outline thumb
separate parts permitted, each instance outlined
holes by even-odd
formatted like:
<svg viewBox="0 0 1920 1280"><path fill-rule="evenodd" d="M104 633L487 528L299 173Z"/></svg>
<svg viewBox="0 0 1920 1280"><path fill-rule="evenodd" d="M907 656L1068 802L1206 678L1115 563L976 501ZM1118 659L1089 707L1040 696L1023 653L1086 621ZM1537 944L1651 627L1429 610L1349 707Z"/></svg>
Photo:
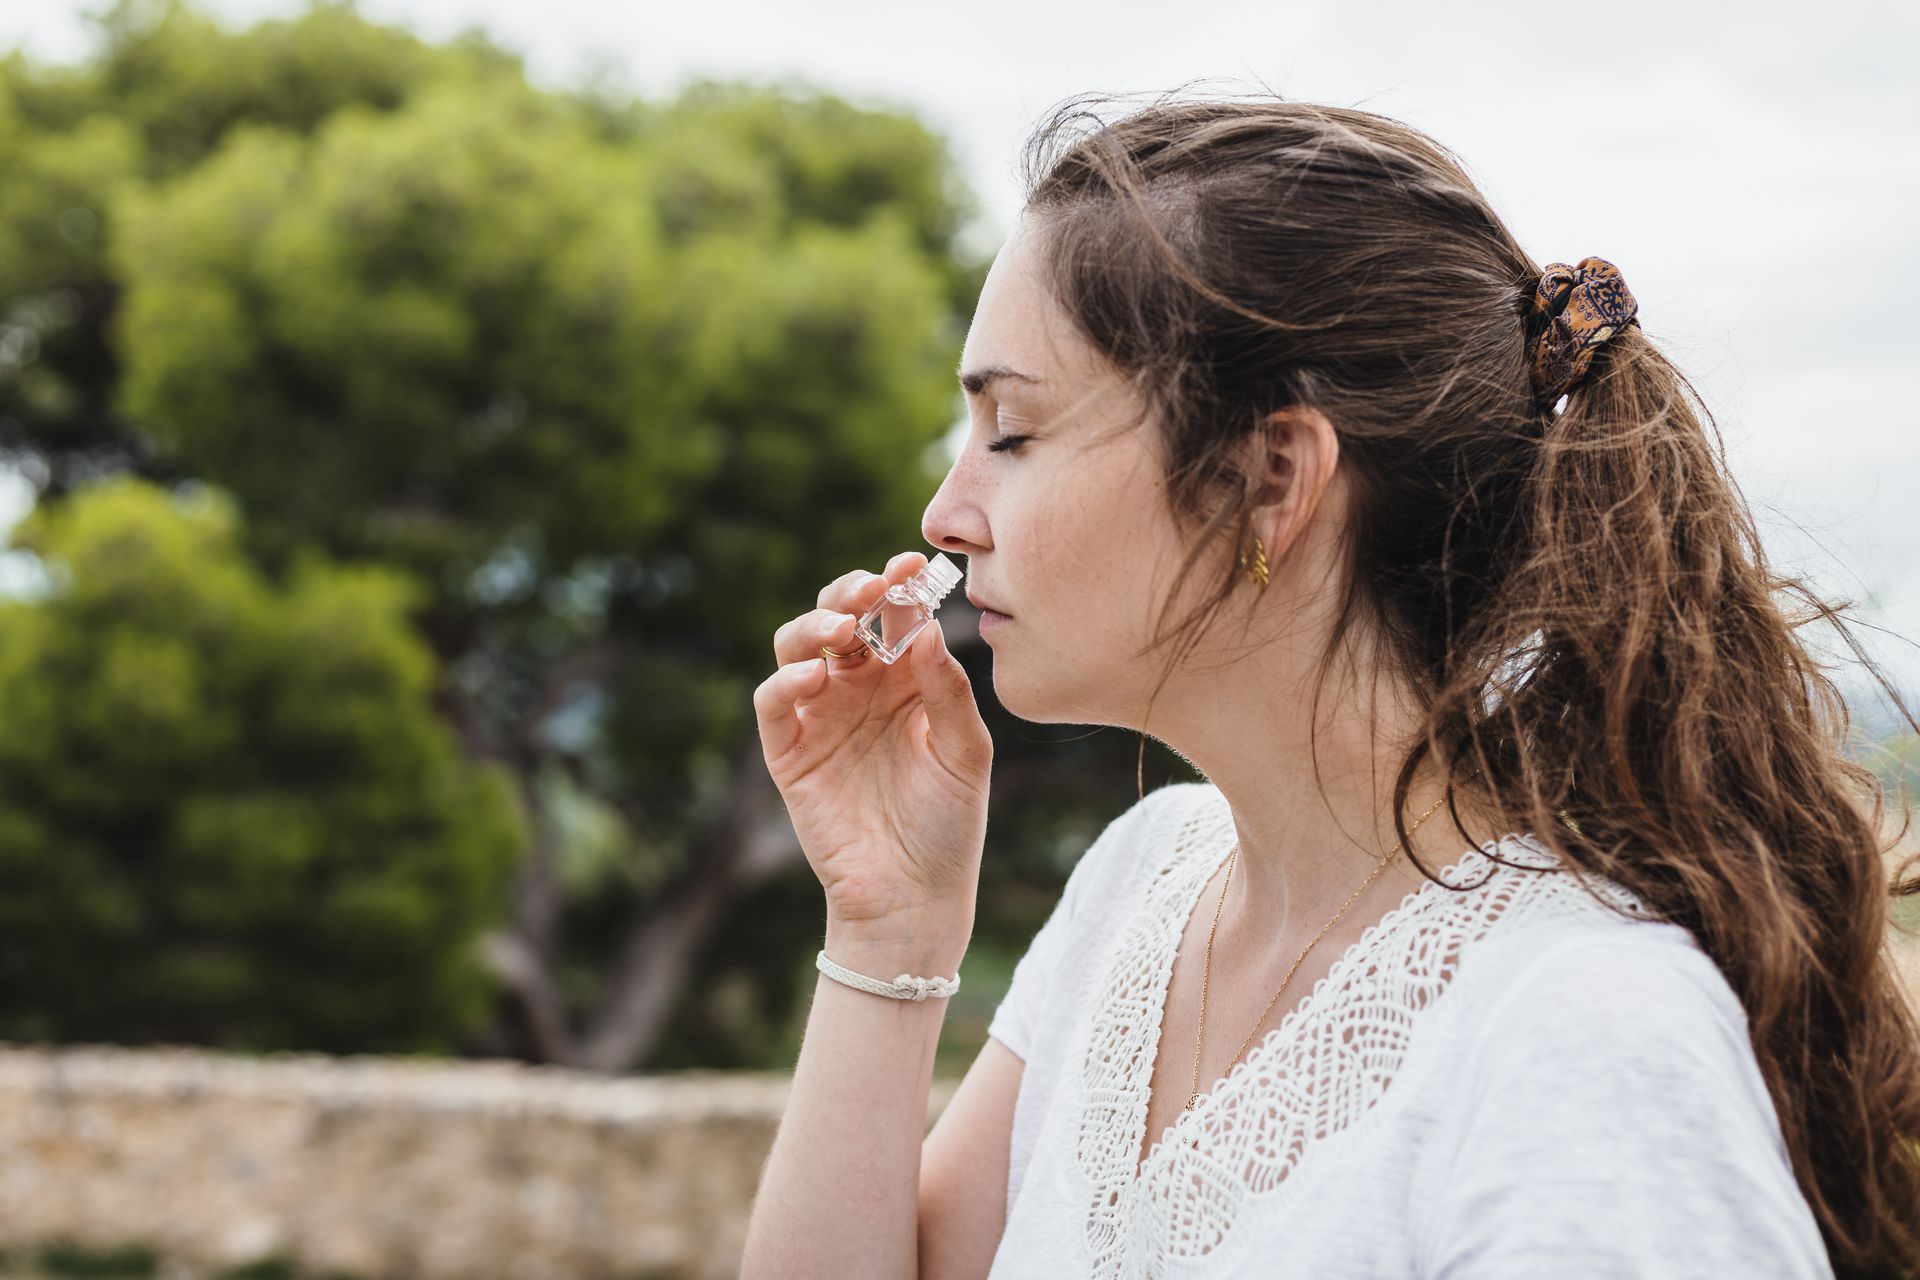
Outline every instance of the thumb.
<svg viewBox="0 0 1920 1280"><path fill-rule="evenodd" d="M915 677L928 713L930 733L936 745L956 756L969 754L977 748L982 727L974 701L972 687L965 670L947 647L940 622L936 617L912 643L910 657Z"/></svg>

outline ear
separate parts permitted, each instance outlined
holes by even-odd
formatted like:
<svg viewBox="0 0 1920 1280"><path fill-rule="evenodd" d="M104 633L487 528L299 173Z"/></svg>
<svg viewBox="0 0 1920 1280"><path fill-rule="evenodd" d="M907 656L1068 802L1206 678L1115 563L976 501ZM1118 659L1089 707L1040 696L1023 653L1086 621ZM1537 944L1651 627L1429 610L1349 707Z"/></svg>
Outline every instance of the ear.
<svg viewBox="0 0 1920 1280"><path fill-rule="evenodd" d="M1296 406L1270 413L1254 436L1259 453L1255 458L1254 529L1266 545L1269 560L1275 560L1302 535L1319 508L1331 484L1339 458L1339 440L1329 419L1316 408Z"/></svg>

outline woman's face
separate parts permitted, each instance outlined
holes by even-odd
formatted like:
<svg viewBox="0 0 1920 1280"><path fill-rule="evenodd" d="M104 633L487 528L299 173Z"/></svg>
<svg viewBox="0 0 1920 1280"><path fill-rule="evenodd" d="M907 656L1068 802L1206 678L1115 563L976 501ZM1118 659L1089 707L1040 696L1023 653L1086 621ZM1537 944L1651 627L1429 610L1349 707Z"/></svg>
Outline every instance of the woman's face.
<svg viewBox="0 0 1920 1280"><path fill-rule="evenodd" d="M1034 722L1135 724L1164 655L1136 656L1152 633L1156 610L1183 552L1165 505L1162 472L1137 397L1075 330L1041 282L1033 226L1023 218L989 270L965 344L960 368L970 416L966 444L923 514L923 535L933 547L967 556L966 592L975 603L1008 615L983 619L983 636L993 650L995 694L1011 713Z"/></svg>

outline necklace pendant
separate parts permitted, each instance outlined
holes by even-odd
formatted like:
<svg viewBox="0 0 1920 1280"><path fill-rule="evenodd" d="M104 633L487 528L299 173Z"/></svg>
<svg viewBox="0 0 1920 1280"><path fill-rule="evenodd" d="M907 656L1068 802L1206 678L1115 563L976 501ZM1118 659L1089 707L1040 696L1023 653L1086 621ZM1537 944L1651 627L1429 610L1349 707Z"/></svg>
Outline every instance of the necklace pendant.
<svg viewBox="0 0 1920 1280"><path fill-rule="evenodd" d="M1195 1097L1190 1097L1184 1105L1184 1111L1191 1112L1195 1109L1197 1100Z"/></svg>

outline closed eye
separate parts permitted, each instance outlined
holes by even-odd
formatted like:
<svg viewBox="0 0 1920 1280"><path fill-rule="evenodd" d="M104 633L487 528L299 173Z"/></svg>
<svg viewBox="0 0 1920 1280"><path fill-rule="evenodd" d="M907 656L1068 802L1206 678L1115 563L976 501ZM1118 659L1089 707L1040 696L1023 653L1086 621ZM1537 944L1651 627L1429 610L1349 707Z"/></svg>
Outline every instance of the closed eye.
<svg viewBox="0 0 1920 1280"><path fill-rule="evenodd" d="M1030 435L1009 434L998 437L986 445L987 449L992 452L1017 451L1020 446L1030 439Z"/></svg>

